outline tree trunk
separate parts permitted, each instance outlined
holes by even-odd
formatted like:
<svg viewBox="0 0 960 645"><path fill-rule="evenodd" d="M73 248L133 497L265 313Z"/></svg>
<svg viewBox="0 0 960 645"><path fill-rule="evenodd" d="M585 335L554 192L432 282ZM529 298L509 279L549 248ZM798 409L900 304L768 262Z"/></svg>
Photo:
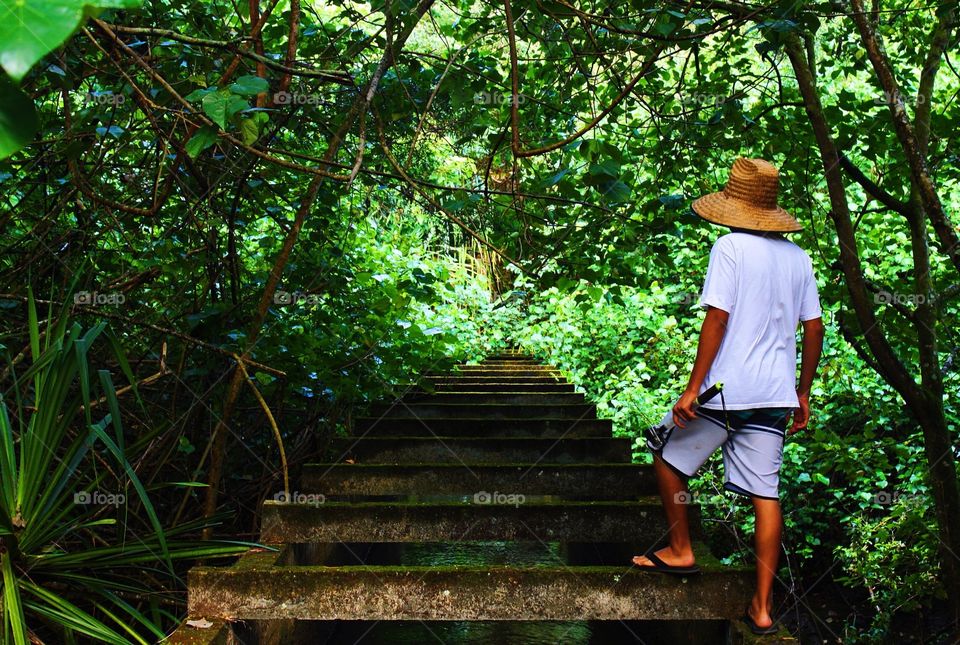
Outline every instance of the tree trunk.
<svg viewBox="0 0 960 645"><path fill-rule="evenodd" d="M815 82L807 65L799 38L795 34L787 37L786 46L821 155L832 206L832 215L841 246L841 262L858 320L883 377L903 398L909 411L921 426L928 467L928 478L939 528L940 580L945 588L953 621L960 619L960 496L951 439L943 409L943 388L938 369L935 328L931 303L925 301L919 309L915 322L923 383L919 385L896 356L879 326L865 292L862 269L858 254L836 148L823 112ZM929 289L929 260L926 247L926 230L921 211L917 210L911 219L915 275L919 285Z"/></svg>

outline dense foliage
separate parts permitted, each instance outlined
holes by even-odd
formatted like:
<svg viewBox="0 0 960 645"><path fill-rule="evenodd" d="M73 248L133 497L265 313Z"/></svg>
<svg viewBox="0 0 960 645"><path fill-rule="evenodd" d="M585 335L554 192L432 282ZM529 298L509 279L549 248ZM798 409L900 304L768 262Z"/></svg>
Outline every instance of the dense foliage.
<svg viewBox="0 0 960 645"><path fill-rule="evenodd" d="M70 416L71 439L113 432L117 449L103 456L149 485L157 523L189 537L225 509L236 512L222 534L251 534L259 503L334 435L348 432L368 401L394 393L419 374L517 342L568 372L628 437L657 418L684 386L700 322L696 301L710 244L717 234L688 211L691 198L720 188L735 156L762 156L781 168L781 202L806 225L793 239L813 256L830 336L814 394L814 425L788 443L783 476L787 520L785 580L841 580L866 592L877 611L869 638L882 638L897 609L911 610L945 594L960 609L960 499L956 484L960 244L949 216L959 206L957 2L771 2L478 2L240 2L26 0L0 8L0 336L12 366L0 374L4 403L38 394L16 371L40 369L27 307L28 287L82 329L111 329L117 351L88 354L93 369L140 384L119 394L109 417ZM719 495L716 469L698 484L717 549L731 559L743 557L752 521L742 505ZM148 635L169 627L172 617L142 600L123 608ZM255 387L276 418L288 462L285 468ZM47 611L38 629L87 630ZM30 568L5 558L4 592ZM70 408L90 399L80 382L72 382ZM80 609L102 624L109 602ZM8 599L6 626L20 618ZM96 524L87 537L114 529Z"/></svg>

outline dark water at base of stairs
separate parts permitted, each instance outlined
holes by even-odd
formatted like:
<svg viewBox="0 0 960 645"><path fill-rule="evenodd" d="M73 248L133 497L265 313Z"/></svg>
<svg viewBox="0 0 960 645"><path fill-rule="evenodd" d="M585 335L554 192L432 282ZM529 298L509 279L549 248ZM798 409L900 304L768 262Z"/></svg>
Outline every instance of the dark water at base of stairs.
<svg viewBox="0 0 960 645"><path fill-rule="evenodd" d="M532 621L430 622L404 621L387 622L365 621L339 621L335 623L319 623L314 626L311 642L328 645L417 645L434 643L441 645L485 644L498 645L615 645L632 643L650 645L685 643L700 643L712 645L721 645L727 641L727 624L723 621L699 621L680 624L673 621L578 621L536 622Z"/></svg>

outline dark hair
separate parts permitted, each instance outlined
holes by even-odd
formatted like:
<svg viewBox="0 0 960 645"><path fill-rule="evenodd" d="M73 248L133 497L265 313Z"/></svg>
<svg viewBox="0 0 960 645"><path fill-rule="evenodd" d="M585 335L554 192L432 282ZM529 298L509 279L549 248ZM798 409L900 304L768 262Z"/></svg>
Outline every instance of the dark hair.
<svg viewBox="0 0 960 645"><path fill-rule="evenodd" d="M777 237L782 238L783 236L781 232L771 231L760 231L748 229L740 228L732 226L726 225L730 230L732 232L744 233L766 237Z"/></svg>

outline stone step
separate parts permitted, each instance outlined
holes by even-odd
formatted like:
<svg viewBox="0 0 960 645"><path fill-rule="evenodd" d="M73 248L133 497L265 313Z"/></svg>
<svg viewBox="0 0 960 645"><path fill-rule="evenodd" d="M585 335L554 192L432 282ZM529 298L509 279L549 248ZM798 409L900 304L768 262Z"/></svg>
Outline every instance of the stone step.
<svg viewBox="0 0 960 645"><path fill-rule="evenodd" d="M454 374L473 375L477 375L490 373L495 374L501 374L509 376L514 375L548 375L559 374L561 371L554 367L541 365L501 366L475 365L460 365L455 367L447 373Z"/></svg>
<svg viewBox="0 0 960 645"><path fill-rule="evenodd" d="M552 403L519 405L507 403L463 403L401 402L375 403L371 405L367 416L398 418L435 419L483 418L488 420L544 418L561 419L596 419L596 408L595 404L577 403Z"/></svg>
<svg viewBox="0 0 960 645"><path fill-rule="evenodd" d="M493 404L519 406L536 405L555 405L584 404L585 400L583 393L520 392L503 390L486 392L465 390L458 392L451 392L447 391L430 394L423 392L409 392L403 395L401 400L406 403L441 403L445 404L450 403L472 405Z"/></svg>
<svg viewBox="0 0 960 645"><path fill-rule="evenodd" d="M612 419L521 418L503 419L492 419L488 417L472 418L410 418L381 416L377 417L356 417L354 435L441 437L484 437L487 442L499 441L503 437L594 437L607 438L612 436Z"/></svg>
<svg viewBox="0 0 960 645"><path fill-rule="evenodd" d="M429 381L435 384L496 384L500 385L511 384L565 384L570 382L561 376L468 376L436 375L427 377Z"/></svg>
<svg viewBox="0 0 960 645"><path fill-rule="evenodd" d="M575 384L554 382L540 383L521 382L505 383L499 382L461 383L448 383L434 380L431 384L436 392L500 392L504 391L517 392L575 392ZM399 392L425 392L422 388L413 383L400 385Z"/></svg>
<svg viewBox="0 0 960 645"><path fill-rule="evenodd" d="M659 498L643 497L633 501L545 501L510 491L478 491L473 496L461 498L465 501L423 502L325 502L322 497L303 503L295 501L308 494L292 495L293 503L268 499L262 505L261 540L266 543L399 542L436 542L466 540L593 542L637 542L651 545L661 540L668 531ZM689 507L691 534L699 537L700 518L699 507L692 503Z"/></svg>
<svg viewBox="0 0 960 645"><path fill-rule="evenodd" d="M426 376L433 377L507 377L520 378L551 377L558 379L564 379L563 375L559 370L537 369L510 369L481 368L477 369L463 369L455 371L445 372L427 372Z"/></svg>
<svg viewBox="0 0 960 645"><path fill-rule="evenodd" d="M193 567L188 574L188 616L211 619L252 620L497 620L735 620L752 597L753 568L722 566L700 544L696 547L701 574L687 577L665 575L624 566L514 566L300 566Z"/></svg>
<svg viewBox="0 0 960 645"><path fill-rule="evenodd" d="M381 416L377 417L359 417L355 419L355 435L414 437L471 437L484 438L488 441L496 441L504 437L553 438L578 437L612 438L612 421L608 419L574 419L552 418L509 419L471 418L426 418Z"/></svg>
<svg viewBox="0 0 960 645"><path fill-rule="evenodd" d="M405 465L321 463L304 465L301 475L300 491L309 493L318 492L327 496L346 495L380 496L389 495L471 495L478 491L509 491L526 495L574 496L593 499L618 499L654 495L657 489L651 465L614 463L606 464L489 464L477 465L430 463Z"/></svg>
<svg viewBox="0 0 960 645"><path fill-rule="evenodd" d="M494 440L482 437L395 437L369 436L334 439L330 450L335 461L350 459L358 463L386 463L395 464L410 462L473 464L492 463L607 463L612 462L629 463L631 459L631 440L624 438L598 438L566 437L559 439L550 438L498 437Z"/></svg>

